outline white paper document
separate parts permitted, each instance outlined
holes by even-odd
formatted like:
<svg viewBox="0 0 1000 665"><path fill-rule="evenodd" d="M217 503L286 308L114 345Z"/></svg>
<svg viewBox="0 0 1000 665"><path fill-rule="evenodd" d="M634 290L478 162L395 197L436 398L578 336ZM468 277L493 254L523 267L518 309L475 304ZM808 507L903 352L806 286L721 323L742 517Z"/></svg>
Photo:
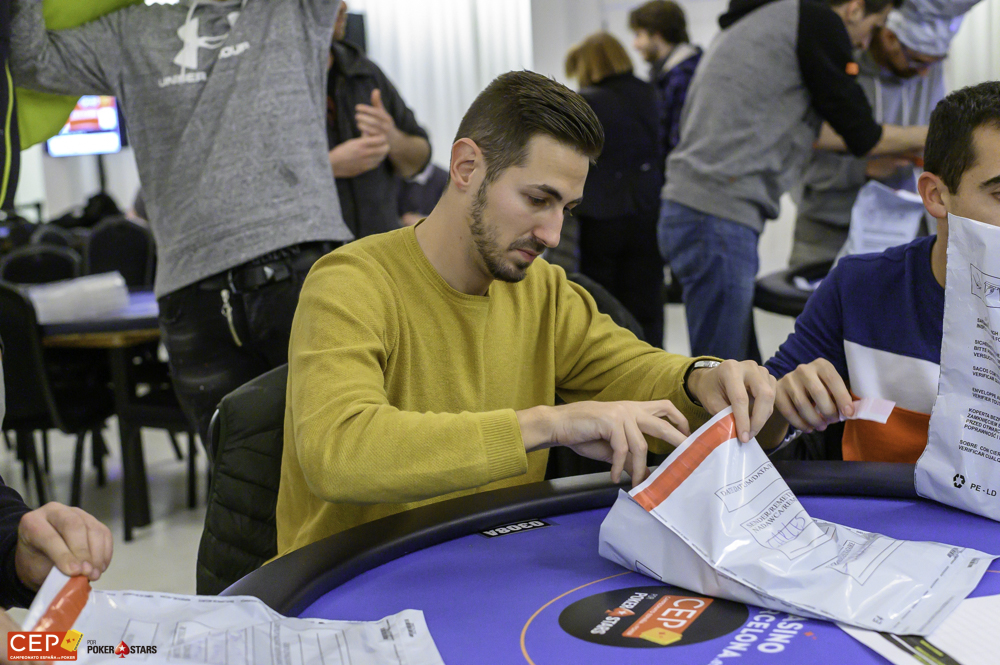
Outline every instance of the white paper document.
<svg viewBox="0 0 1000 665"><path fill-rule="evenodd" d="M374 622L335 621L284 617L253 597L192 596L149 592L91 590L72 628L83 634L76 649L78 663L112 663L118 661L122 643L128 647L128 659L152 663L207 663L223 665L444 665L420 611L410 609ZM34 601L24 622L25 631L35 627L70 579L53 569Z"/></svg>
<svg viewBox="0 0 1000 665"><path fill-rule="evenodd" d="M978 551L936 543L903 541L811 518L754 439L745 445L737 440L730 408L714 417L678 447L650 477L628 494L622 492L601 528L599 554L630 569L695 592L800 615L891 633L925 635L934 630L976 586L994 557Z"/></svg>
<svg viewBox="0 0 1000 665"><path fill-rule="evenodd" d="M938 394L931 413L927 445L916 466L915 485L919 495L1000 521L1000 228L949 214L944 319Z"/></svg>
<svg viewBox="0 0 1000 665"><path fill-rule="evenodd" d="M925 638L913 636L897 636L854 628L841 625L842 630L897 665L995 665L1000 658L1000 633L997 629L1000 624L1000 596L985 596L966 599L938 628Z"/></svg>
<svg viewBox="0 0 1000 665"><path fill-rule="evenodd" d="M869 180L860 190L852 208L848 239L838 256L881 252L891 247L909 243L917 237L925 211L921 197L914 192L894 189L874 180Z"/></svg>

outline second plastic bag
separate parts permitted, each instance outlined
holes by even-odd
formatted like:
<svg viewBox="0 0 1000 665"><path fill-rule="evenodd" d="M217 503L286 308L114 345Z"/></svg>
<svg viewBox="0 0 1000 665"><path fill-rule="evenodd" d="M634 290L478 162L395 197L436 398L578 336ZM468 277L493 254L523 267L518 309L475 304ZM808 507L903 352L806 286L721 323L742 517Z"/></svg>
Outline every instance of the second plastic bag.
<svg viewBox="0 0 1000 665"><path fill-rule="evenodd" d="M858 627L890 633L927 635L974 589L994 557L979 551L936 543L903 541L811 518L756 442L739 443L730 408L713 418L678 447L656 472L630 493L622 492L600 529L600 555L630 569L691 591L809 617L837 621Z"/></svg>

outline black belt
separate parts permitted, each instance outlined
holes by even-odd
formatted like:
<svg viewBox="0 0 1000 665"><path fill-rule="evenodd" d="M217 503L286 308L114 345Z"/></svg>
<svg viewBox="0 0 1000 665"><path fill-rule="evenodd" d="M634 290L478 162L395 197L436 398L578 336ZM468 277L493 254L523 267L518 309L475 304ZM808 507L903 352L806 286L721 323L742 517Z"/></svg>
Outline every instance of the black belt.
<svg viewBox="0 0 1000 665"><path fill-rule="evenodd" d="M338 242L317 242L302 244L280 249L219 274L200 281L198 285L200 290L218 290L227 289L234 293L254 291L268 284L280 282L290 278L294 271L307 268L319 258L340 246Z"/></svg>

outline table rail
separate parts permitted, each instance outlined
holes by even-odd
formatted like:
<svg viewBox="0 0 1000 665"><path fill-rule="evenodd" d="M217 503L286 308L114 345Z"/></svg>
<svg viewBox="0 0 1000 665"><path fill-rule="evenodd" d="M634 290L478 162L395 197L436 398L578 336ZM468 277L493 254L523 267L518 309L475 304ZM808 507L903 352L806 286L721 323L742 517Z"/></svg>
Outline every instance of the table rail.
<svg viewBox="0 0 1000 665"><path fill-rule="evenodd" d="M611 506L622 489L628 490L627 484L613 484L606 472L523 485L451 499L372 521L316 542L276 559L241 579L222 592L222 596L247 595L258 597L273 609L287 616L296 616L324 594L361 574L412 552L500 525ZM806 495L871 496L889 498L917 498L913 482L913 465L888 463L775 461L776 467L796 494Z"/></svg>

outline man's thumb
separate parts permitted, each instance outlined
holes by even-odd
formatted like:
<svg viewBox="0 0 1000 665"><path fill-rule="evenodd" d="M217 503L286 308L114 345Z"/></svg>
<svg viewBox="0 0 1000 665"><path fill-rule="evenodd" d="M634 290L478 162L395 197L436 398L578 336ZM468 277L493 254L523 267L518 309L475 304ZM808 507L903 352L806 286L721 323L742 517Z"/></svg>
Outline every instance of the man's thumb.
<svg viewBox="0 0 1000 665"><path fill-rule="evenodd" d="M376 88L372 91L371 100L372 106L377 108L382 109L383 107L380 90Z"/></svg>

